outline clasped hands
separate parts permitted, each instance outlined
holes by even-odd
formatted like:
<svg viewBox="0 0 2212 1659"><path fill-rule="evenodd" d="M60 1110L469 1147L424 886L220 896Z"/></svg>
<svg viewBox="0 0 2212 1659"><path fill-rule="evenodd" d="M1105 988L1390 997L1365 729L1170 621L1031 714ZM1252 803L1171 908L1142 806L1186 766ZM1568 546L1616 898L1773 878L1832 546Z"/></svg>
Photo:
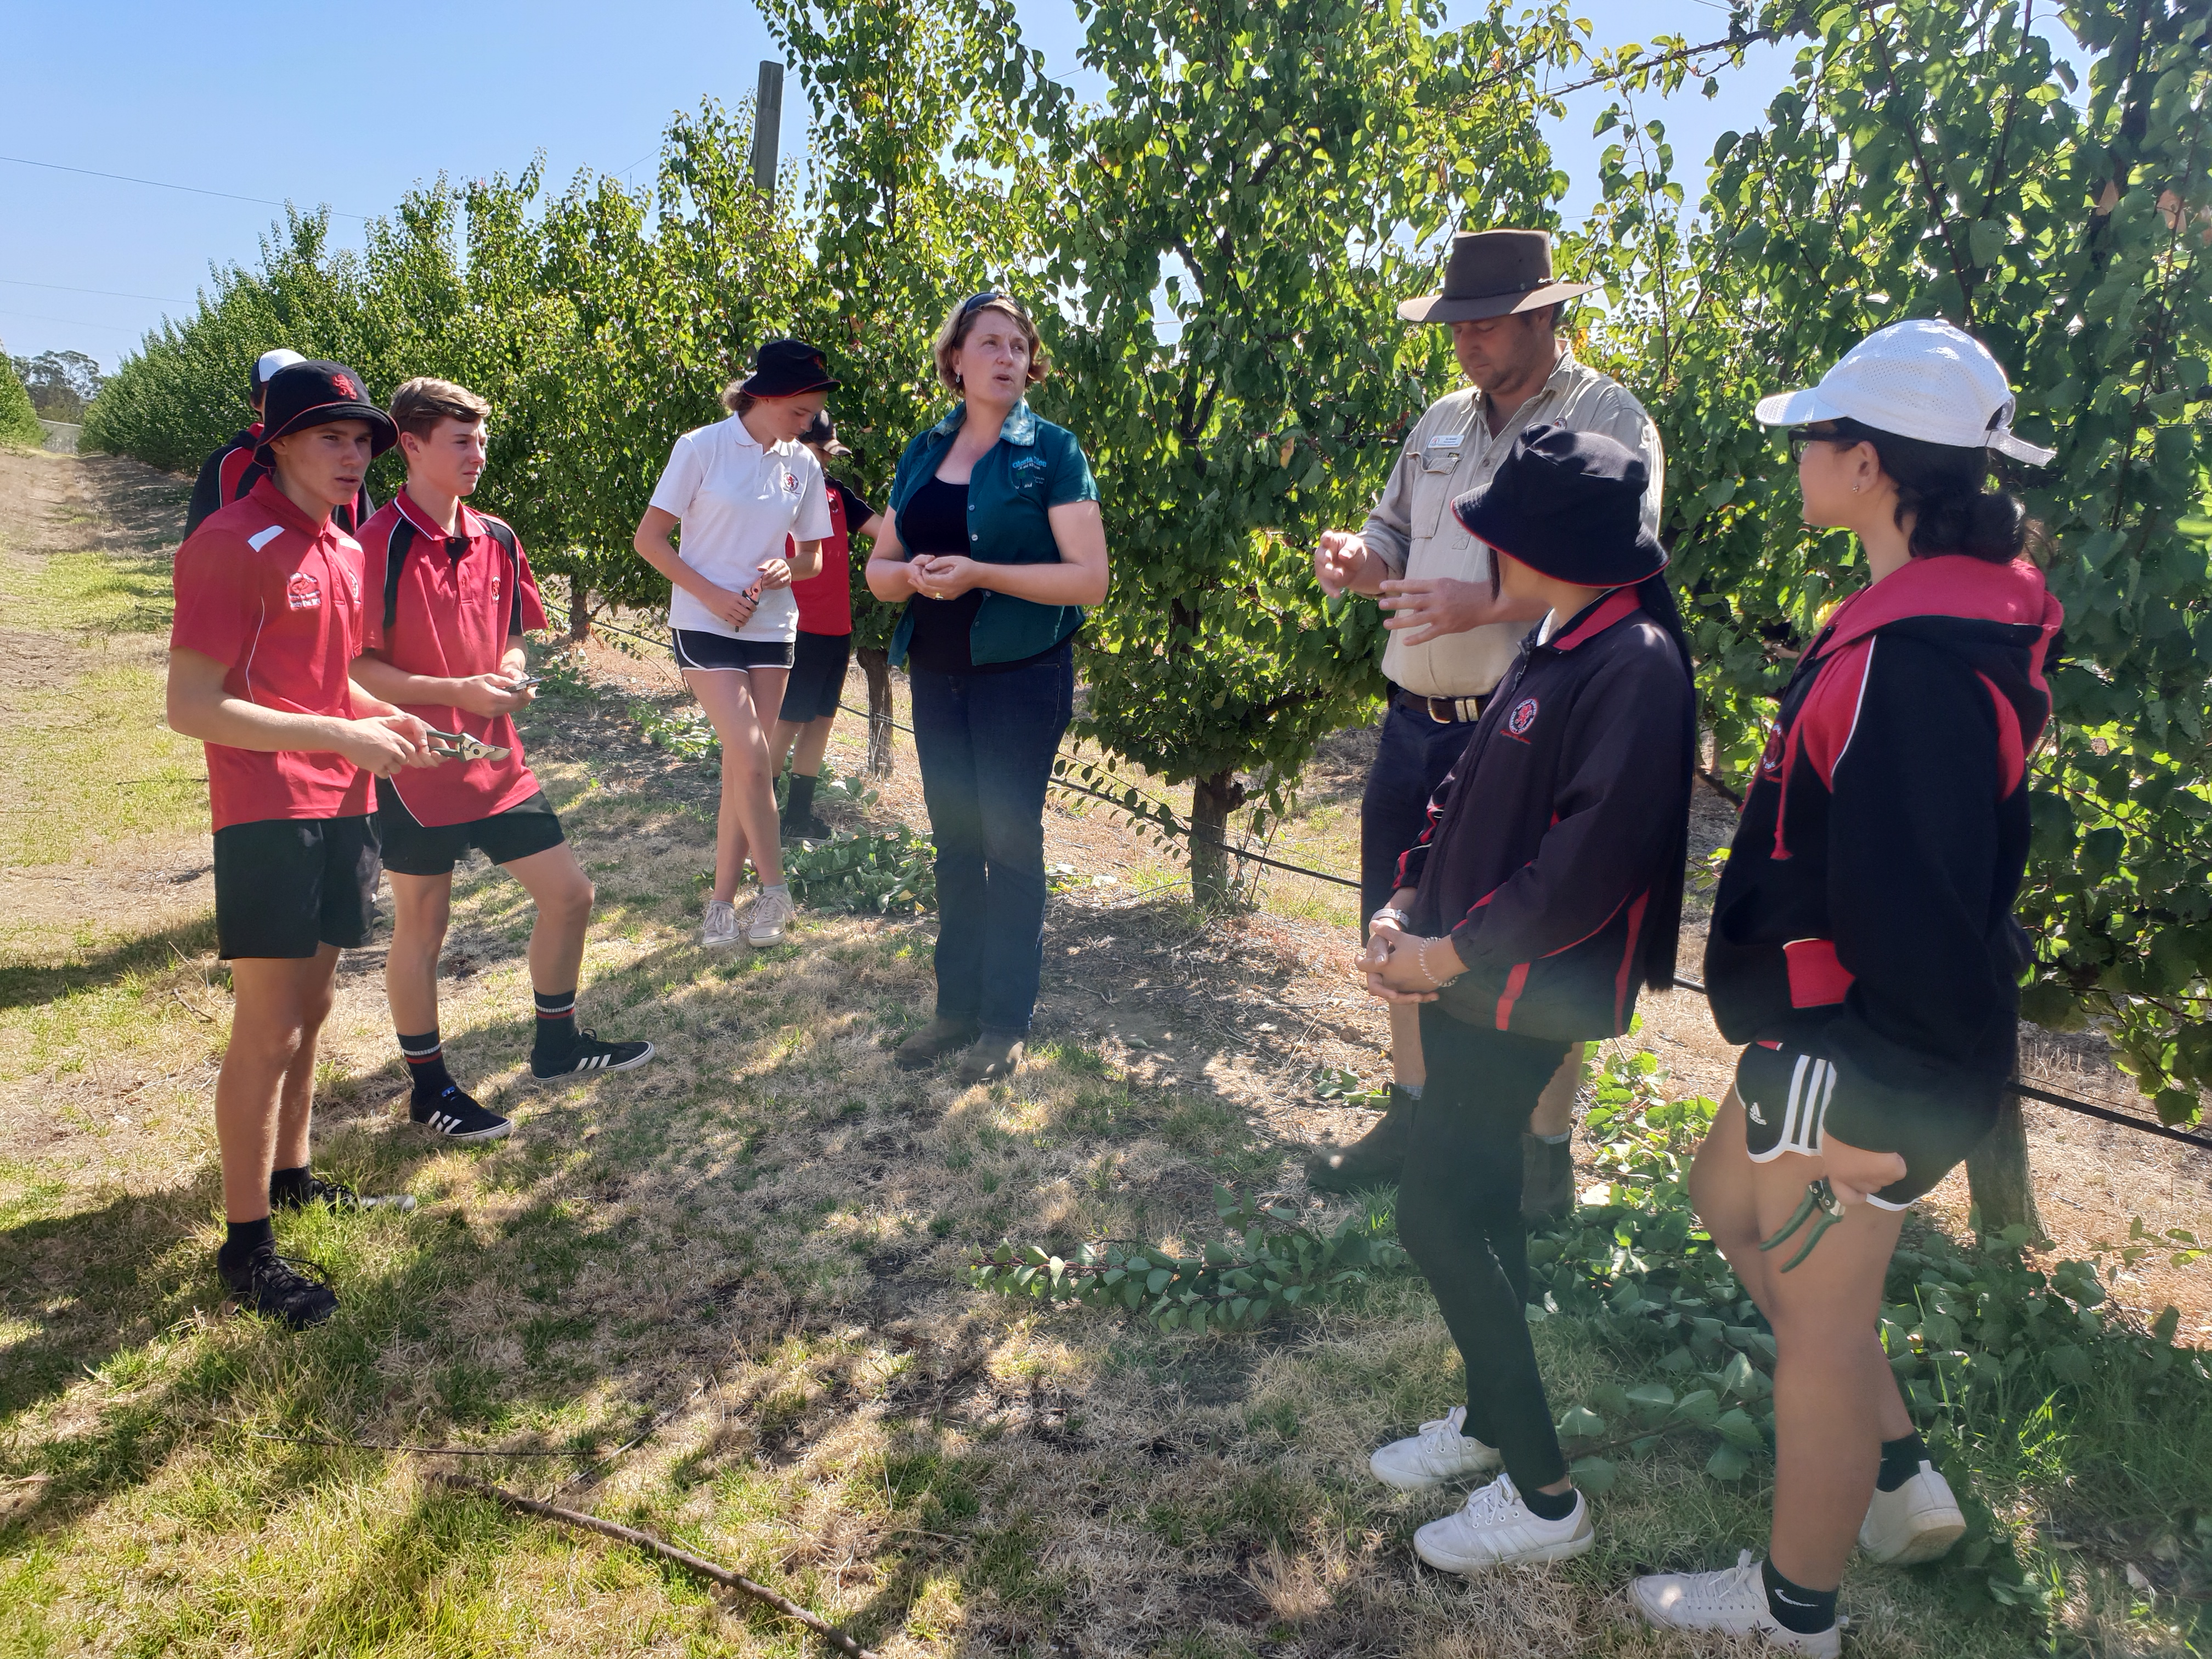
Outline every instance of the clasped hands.
<svg viewBox="0 0 2212 1659"><path fill-rule="evenodd" d="M1466 970L1449 936L1431 939L1405 933L1401 912L1387 908L1371 919L1369 943L1356 962L1356 969L1364 975L1369 994L1388 1003L1418 1004L1434 1001L1440 988Z"/></svg>
<svg viewBox="0 0 2212 1659"><path fill-rule="evenodd" d="M937 599L951 599L979 585L981 573L979 562L963 556L915 554L904 565L908 584L916 594Z"/></svg>

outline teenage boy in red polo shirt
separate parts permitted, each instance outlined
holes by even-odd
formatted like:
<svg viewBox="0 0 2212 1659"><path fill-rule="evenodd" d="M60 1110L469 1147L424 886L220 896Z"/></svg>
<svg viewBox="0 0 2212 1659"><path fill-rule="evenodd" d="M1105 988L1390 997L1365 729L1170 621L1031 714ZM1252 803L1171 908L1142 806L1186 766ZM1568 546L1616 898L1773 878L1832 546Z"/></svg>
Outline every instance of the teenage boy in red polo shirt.
<svg viewBox="0 0 2212 1659"><path fill-rule="evenodd" d="M265 352L257 360L250 376L249 399L255 420L206 459L198 476L187 512L185 533L189 536L220 507L242 498L268 471L257 459L267 386L272 377L284 368L306 361L301 353L283 347ZM353 534L369 516L373 507L364 485L354 499L334 508L331 516L341 529Z"/></svg>
<svg viewBox="0 0 2212 1659"><path fill-rule="evenodd" d="M309 1132L319 1031L331 1008L338 952L369 942L379 870L369 776L435 763L422 721L352 688L348 676L361 639L363 598L361 546L332 520L335 508L356 497L370 459L393 441L390 420L362 395L359 376L333 362L301 362L271 378L257 453L266 472L241 499L219 509L178 550L167 696L169 726L205 743L213 818L218 950L231 966L235 1012L215 1097L228 1231L216 1265L240 1306L302 1328L330 1317L337 1304L331 1290L295 1272L274 1250L271 1209L363 1201L309 1173Z"/></svg>
<svg viewBox="0 0 2212 1659"><path fill-rule="evenodd" d="M779 768L787 757L790 766L788 794L780 829L785 840L829 840L834 832L813 811L813 799L849 664L853 630L849 565L850 536L861 533L873 540L883 526L880 515L851 487L829 471L831 459L851 453L836 438L834 425L825 413L818 415L799 440L823 466L832 530L822 544L822 567L816 575L791 585L799 613L794 657L770 741L770 753ZM787 538L787 556L795 556L796 544Z"/></svg>
<svg viewBox="0 0 2212 1659"><path fill-rule="evenodd" d="M406 485L363 529L368 604L362 654L353 671L362 688L414 713L436 729L472 736L499 752L379 782L377 820L396 907L386 980L400 1048L411 1075L410 1120L451 1140L487 1142L510 1133L513 1122L476 1103L447 1073L439 1038L435 969L448 923L453 870L471 846L508 870L530 893L538 912L527 952L538 1013L529 1076L538 1081L642 1066L653 1055L649 1042L606 1042L576 1027L575 1000L593 891L538 781L525 764L511 713L531 702L523 635L548 625L532 574L511 527L464 504L485 468L488 403L462 386L422 377L399 386L390 410L409 471Z"/></svg>

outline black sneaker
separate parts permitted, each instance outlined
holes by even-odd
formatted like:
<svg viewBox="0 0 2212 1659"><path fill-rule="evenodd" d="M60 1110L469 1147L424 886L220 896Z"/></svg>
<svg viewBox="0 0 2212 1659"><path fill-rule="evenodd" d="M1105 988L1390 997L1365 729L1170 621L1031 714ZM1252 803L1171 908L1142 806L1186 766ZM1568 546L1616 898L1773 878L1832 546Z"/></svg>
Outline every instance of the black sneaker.
<svg viewBox="0 0 2212 1659"><path fill-rule="evenodd" d="M556 1060L542 1057L533 1050L530 1074L533 1081L551 1081L580 1073L592 1073L630 1069L644 1065L653 1058L655 1050L649 1042L607 1042L598 1039L593 1030L582 1030L564 1057Z"/></svg>
<svg viewBox="0 0 2212 1659"><path fill-rule="evenodd" d="M449 1084L439 1096L428 1101L418 1098L410 1103L410 1121L447 1139L470 1143L490 1142L507 1136L514 1127L511 1121L482 1106L457 1085Z"/></svg>
<svg viewBox="0 0 2212 1659"><path fill-rule="evenodd" d="M826 842L835 839L835 830L811 810L804 815L795 818L787 816L781 820L781 839L787 842L799 841Z"/></svg>
<svg viewBox="0 0 2212 1659"><path fill-rule="evenodd" d="M297 1210L319 1200L334 1210L363 1211L389 1207L405 1214L416 1209L417 1200L410 1194L364 1196L347 1183L329 1181L311 1173L303 1190L295 1189L271 1193L272 1208L283 1210Z"/></svg>
<svg viewBox="0 0 2212 1659"><path fill-rule="evenodd" d="M239 1311L256 1313L279 1320L294 1329L303 1329L329 1319L337 1310L337 1298L327 1283L324 1270L313 1263L277 1255L272 1244L264 1244L234 1268L217 1264ZM295 1270L296 1267L307 1268L315 1277L311 1279Z"/></svg>

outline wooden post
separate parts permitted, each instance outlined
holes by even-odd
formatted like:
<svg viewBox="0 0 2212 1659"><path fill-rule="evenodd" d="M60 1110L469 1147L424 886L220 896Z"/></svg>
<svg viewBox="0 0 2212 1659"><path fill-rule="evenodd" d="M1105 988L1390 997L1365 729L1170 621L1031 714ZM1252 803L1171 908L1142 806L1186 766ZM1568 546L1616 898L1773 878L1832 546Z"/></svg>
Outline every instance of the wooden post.
<svg viewBox="0 0 2212 1659"><path fill-rule="evenodd" d="M888 778L893 772L893 712L892 689L886 647L861 647L855 653L866 680L868 694L868 736L866 771L870 777Z"/></svg>
<svg viewBox="0 0 2212 1659"><path fill-rule="evenodd" d="M756 186L765 197L773 197L775 189L785 67L779 62L763 59L760 64L750 167Z"/></svg>

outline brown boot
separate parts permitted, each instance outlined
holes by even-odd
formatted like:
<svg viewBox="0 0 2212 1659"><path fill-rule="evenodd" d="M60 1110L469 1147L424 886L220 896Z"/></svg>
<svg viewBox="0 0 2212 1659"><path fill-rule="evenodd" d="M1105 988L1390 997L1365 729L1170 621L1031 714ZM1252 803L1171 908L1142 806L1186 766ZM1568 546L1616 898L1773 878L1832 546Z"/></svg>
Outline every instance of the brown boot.
<svg viewBox="0 0 2212 1659"><path fill-rule="evenodd" d="M1419 1102L1394 1083L1389 1089L1389 1104L1383 1116L1358 1140L1347 1147L1319 1146L1307 1158L1304 1174L1310 1190L1343 1194L1370 1188L1397 1185Z"/></svg>
<svg viewBox="0 0 2212 1659"><path fill-rule="evenodd" d="M1020 1067L1025 1051L1024 1039L1018 1036L983 1032L963 1055L957 1076L963 1085L996 1080L1012 1076Z"/></svg>
<svg viewBox="0 0 2212 1659"><path fill-rule="evenodd" d="M938 1018L906 1037L893 1051L894 1064L902 1069L915 1070L927 1067L944 1056L968 1047L977 1036L980 1030L975 1021Z"/></svg>

